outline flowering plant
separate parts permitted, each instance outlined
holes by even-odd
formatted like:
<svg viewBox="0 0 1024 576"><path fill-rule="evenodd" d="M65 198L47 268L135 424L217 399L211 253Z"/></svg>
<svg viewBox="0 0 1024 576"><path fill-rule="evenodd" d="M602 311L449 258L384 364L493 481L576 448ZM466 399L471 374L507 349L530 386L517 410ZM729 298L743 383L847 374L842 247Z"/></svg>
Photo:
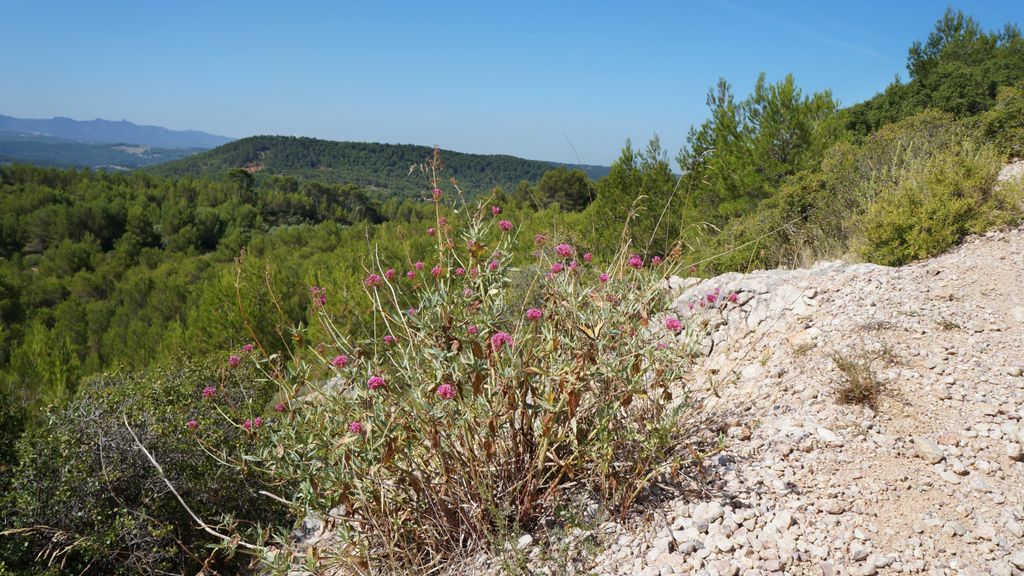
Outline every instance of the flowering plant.
<svg viewBox="0 0 1024 576"><path fill-rule="evenodd" d="M442 217L444 194L433 193L438 222L431 236L437 251L421 257L433 265L431 276L399 278L392 271L398 263L374 261L361 284L375 311L374 333L358 339L341 331L322 301L323 289L312 292L317 334L326 335L326 342L296 337L306 348L265 362L266 376L279 383L278 422L261 427L247 459L271 471L281 486L298 487L277 498L289 501L300 518L310 510L332 520L339 556L420 569L441 561L469 545L489 542L497 531L529 529L581 494L604 504L613 513L623 513L653 478L676 471L689 454L680 449L694 429L694 403L683 381L693 349L678 318L664 319L669 297L662 284L669 267L655 271L625 249L607 267L597 268L588 251L580 263L573 258L582 251L567 243L538 243L531 261L519 264L515 248L516 226L493 204L455 211L447 216L464 220L461 230Z"/></svg>

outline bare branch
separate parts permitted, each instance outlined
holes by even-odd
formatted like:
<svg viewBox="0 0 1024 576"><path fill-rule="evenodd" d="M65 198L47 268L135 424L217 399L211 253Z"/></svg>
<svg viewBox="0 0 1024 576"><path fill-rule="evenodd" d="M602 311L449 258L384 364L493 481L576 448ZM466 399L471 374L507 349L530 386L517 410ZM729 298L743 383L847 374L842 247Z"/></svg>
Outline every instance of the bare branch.
<svg viewBox="0 0 1024 576"><path fill-rule="evenodd" d="M185 502L166 476L161 466L157 461L141 442L129 424L126 415L123 416L124 424L139 448L145 455L157 471L159 475L166 485L189 515L193 518L199 528L212 535L226 542L228 542L246 549L261 552L265 552L265 548L242 541L237 537L228 536L219 532L200 519Z"/></svg>

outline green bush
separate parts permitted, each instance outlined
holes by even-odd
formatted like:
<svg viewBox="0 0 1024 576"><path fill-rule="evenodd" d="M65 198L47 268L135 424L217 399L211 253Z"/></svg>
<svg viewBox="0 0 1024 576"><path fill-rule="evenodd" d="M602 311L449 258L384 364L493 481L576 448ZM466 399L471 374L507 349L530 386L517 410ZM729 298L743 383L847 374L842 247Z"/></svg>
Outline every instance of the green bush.
<svg viewBox="0 0 1024 576"><path fill-rule="evenodd" d="M255 457L279 482L298 486L288 497L300 519L310 511L332 520L341 548L320 552L378 570L418 572L445 562L470 547L485 545L517 530L533 528L582 496L606 503L614 513L623 513L653 478L668 476L690 457L682 447L694 437L694 404L682 381L690 359L683 325L667 315L668 295L661 283L672 267L623 253L608 268L598 268L574 246L540 242L525 270L518 267L514 224L484 205L479 211L463 210L463 232L439 219L426 265L403 267L380 261L364 277L365 296L373 303L376 331L359 338L337 329L330 308L331 293L313 290L312 312L320 324L295 335L305 347L292 351L296 360L278 372L266 371L287 395L286 424L267 429ZM288 564L289 554L276 554L278 561ZM270 358L259 366L276 366Z"/></svg>
<svg viewBox="0 0 1024 576"><path fill-rule="evenodd" d="M14 469L18 463L17 442L24 432L27 422L27 414L15 391L0 389L6 401L0 405L0 495L9 494ZM24 546L9 539L0 538L0 576L7 576L9 570L6 565L6 560L19 555L23 553ZM6 518L8 513L3 504L4 496L0 496L0 518ZM5 521L0 520L0 531L5 527Z"/></svg>
<svg viewBox="0 0 1024 576"><path fill-rule="evenodd" d="M888 264L897 264L943 252L967 234L1012 221L1020 213L1014 186L992 191L1000 165L1000 155L984 144L994 133L1010 136L1017 117L1010 114L996 118L997 110L989 113L990 122L957 121L950 113L928 110L880 129L859 144L839 143L826 153L819 169L801 172L785 180L776 194L760 203L756 212L728 221L720 233L704 241L690 256L701 263L703 273L809 264L818 259L844 256L852 250L865 259ZM999 130L983 128L999 124Z"/></svg>
<svg viewBox="0 0 1024 576"><path fill-rule="evenodd" d="M143 444L158 459L170 481L194 511L214 526L229 517L246 525L283 521L285 509L257 493L264 478L255 468L233 469L220 465L221 454L253 440L255 434L226 423L219 413L260 415L270 393L267 383L260 383L253 371L242 367L231 369L223 362L188 361L141 373L115 373L91 379L68 406L51 410L45 422L25 434L20 443L20 462L0 503L2 529L12 531L0 544L8 568L35 574L48 568L61 573L121 574L237 571L247 560L203 549L216 541L198 529L135 444L124 423L125 416ZM207 386L215 387L218 403L197 401ZM194 431L186 425L192 419L196 424Z"/></svg>
<svg viewBox="0 0 1024 576"><path fill-rule="evenodd" d="M1020 216L1019 189L1008 186L998 188L994 185L1001 165L999 154L992 148L964 144L914 162L906 170L896 187L883 191L868 208L862 222L864 237L860 240L859 251L866 260L888 265L899 265L915 259L933 256L947 250L969 233L980 233L991 227L1011 222Z"/></svg>
<svg viewBox="0 0 1024 576"><path fill-rule="evenodd" d="M994 107L980 117L981 127L986 140L990 142L1003 154L1006 159L1019 159L1024 158L1024 84L1011 87L1004 87L999 89Z"/></svg>

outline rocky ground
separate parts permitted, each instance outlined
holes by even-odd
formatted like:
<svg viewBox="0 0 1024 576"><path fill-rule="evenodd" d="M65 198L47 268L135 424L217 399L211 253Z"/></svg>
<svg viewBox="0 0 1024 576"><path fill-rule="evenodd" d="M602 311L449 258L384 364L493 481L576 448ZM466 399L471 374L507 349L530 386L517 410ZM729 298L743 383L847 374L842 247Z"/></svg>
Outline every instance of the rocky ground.
<svg viewBox="0 0 1024 576"><path fill-rule="evenodd" d="M589 538L595 553L578 568L567 563L547 573L743 575L766 574L864 575L906 573L1024 575L1024 294L1024 226L969 239L953 253L897 269L865 264L823 263L810 269L726 275L695 284L678 281L676 307L699 326L704 356L696 371L695 386L718 391L707 407L725 424L726 448L708 462L709 489L695 500L692 493L663 504L622 525L610 521L579 537ZM836 393L846 380L835 361L844 359L868 368L882 389L874 406L839 404ZM519 543L525 555L540 558L542 553L527 535Z"/></svg>

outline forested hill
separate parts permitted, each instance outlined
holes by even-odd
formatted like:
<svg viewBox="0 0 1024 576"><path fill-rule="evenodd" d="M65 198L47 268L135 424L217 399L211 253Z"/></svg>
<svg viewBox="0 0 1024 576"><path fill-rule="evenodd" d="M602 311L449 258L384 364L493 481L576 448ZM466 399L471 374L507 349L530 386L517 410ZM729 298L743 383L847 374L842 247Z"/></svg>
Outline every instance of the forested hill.
<svg viewBox="0 0 1024 576"><path fill-rule="evenodd" d="M389 196L412 196L429 190L425 176L417 172L410 173L411 166L425 162L433 155L433 149L427 146L331 141L305 137L269 136L255 136L235 141L206 152L150 168L150 172L158 175L221 178L233 169L245 169L259 178L269 175L282 175L340 183L351 183L384 191ZM506 155L484 155L442 151L441 156L445 166L445 177L455 177L466 194L475 195L500 186L506 190L512 190L522 181L537 182L545 172L562 165L556 163L523 159ZM608 174L608 167L588 165L569 165L584 171L593 180Z"/></svg>

